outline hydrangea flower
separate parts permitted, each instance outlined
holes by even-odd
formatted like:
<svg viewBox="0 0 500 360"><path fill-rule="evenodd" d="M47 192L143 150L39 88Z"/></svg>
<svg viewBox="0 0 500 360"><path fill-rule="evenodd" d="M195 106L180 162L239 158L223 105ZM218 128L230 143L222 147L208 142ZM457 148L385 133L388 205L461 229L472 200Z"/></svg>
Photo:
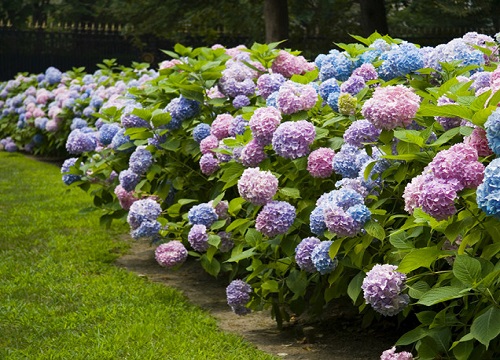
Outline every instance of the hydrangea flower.
<svg viewBox="0 0 500 360"><path fill-rule="evenodd" d="M250 117L249 125L253 136L256 141L263 145L267 145L271 143L273 134L281 122L282 119L280 111L273 107L263 107L255 110L251 118Z"/></svg>
<svg viewBox="0 0 500 360"><path fill-rule="evenodd" d="M128 215L127 220L132 229L137 229L143 222L148 221L155 221L162 212L161 207L157 202L149 198L136 200L130 207Z"/></svg>
<svg viewBox="0 0 500 360"><path fill-rule="evenodd" d="M340 93L337 102L338 108L338 112L344 115L355 115L356 111L357 103L357 98L352 96L348 93Z"/></svg>
<svg viewBox="0 0 500 360"><path fill-rule="evenodd" d="M237 115L233 120L228 132L230 137L234 137L237 135L243 135L249 123L248 121L244 119L241 115Z"/></svg>
<svg viewBox="0 0 500 360"><path fill-rule="evenodd" d="M401 293L405 287L406 275L397 271L397 266L386 264L382 265L376 264L367 274L363 281L361 288L362 288L366 303L371 305L374 310L385 316L394 316L403 310L409 303L409 296Z"/></svg>
<svg viewBox="0 0 500 360"><path fill-rule="evenodd" d="M219 140L229 137L229 131L232 125L234 118L229 114L219 114L214 120L211 126L211 135L216 137Z"/></svg>
<svg viewBox="0 0 500 360"><path fill-rule="evenodd" d="M425 63L424 58L419 49L413 43L404 42L398 45L393 43L390 50L382 54L380 58L384 60L382 64L378 69L379 74L381 78L387 81L399 76L403 76L424 67Z"/></svg>
<svg viewBox="0 0 500 360"><path fill-rule="evenodd" d="M346 130L343 136L345 143L356 147L361 148L367 143L372 143L377 141L381 133L381 129L376 128L372 123L365 119L354 121Z"/></svg>
<svg viewBox="0 0 500 360"><path fill-rule="evenodd" d="M330 177L333 171L333 159L335 155L335 151L332 149L323 147L315 150L309 154L308 158L308 162L307 169L311 175L316 178L326 178Z"/></svg>
<svg viewBox="0 0 500 360"><path fill-rule="evenodd" d="M130 138L129 136L124 134L125 133L125 129L121 128L115 135L112 140L111 145L112 149L118 150L121 146L130 142Z"/></svg>
<svg viewBox="0 0 500 360"><path fill-rule="evenodd" d="M280 88L277 95L276 102L278 109L285 114L292 114L301 111L310 109L315 106L318 96L315 88L309 84L301 84L290 81L286 81Z"/></svg>
<svg viewBox="0 0 500 360"><path fill-rule="evenodd" d="M174 240L167 243L161 244L156 248L155 253L155 258L158 264L163 267L169 268L173 268L182 264L185 262L188 256L188 252L184 245L179 240Z"/></svg>
<svg viewBox="0 0 500 360"><path fill-rule="evenodd" d="M239 180L237 185L240 196L249 202L255 205L264 205L270 201L276 193L278 188L278 179L269 171L261 171L257 168L246 168L244 171Z"/></svg>
<svg viewBox="0 0 500 360"><path fill-rule="evenodd" d="M61 168L61 173L63 174L62 179L63 182L67 185L69 185L77 181L81 180L81 176L74 174L69 174L70 168L75 165L75 164L78 159L79 158L69 158L64 161L64 162Z"/></svg>
<svg viewBox="0 0 500 360"><path fill-rule="evenodd" d="M199 113L200 109L199 103L195 100L188 99L182 96L172 99L169 103L164 109L171 115L172 119L177 119L181 121L191 118L195 116Z"/></svg>
<svg viewBox="0 0 500 360"><path fill-rule="evenodd" d="M121 207L125 210L129 210L131 205L135 202L139 200L138 198L134 196L134 192L132 191L126 191L121 185L117 185L114 190L114 192L118 199Z"/></svg>
<svg viewBox="0 0 500 360"><path fill-rule="evenodd" d="M51 85L54 85L61 82L62 78L62 72L58 69L54 67L50 66L52 67L47 68L45 72L45 76L44 78L47 83Z"/></svg>
<svg viewBox="0 0 500 360"><path fill-rule="evenodd" d="M247 96L243 95L237 95L233 100L232 104L236 110L246 106L250 105L250 100Z"/></svg>
<svg viewBox="0 0 500 360"><path fill-rule="evenodd" d="M210 125L203 123L199 123L193 130L193 138L197 143L201 143L200 142L211 134L211 130Z"/></svg>
<svg viewBox="0 0 500 360"><path fill-rule="evenodd" d="M391 349L385 350L382 354L380 358L380 360L414 360L413 355L409 352L404 351L402 352L396 352L396 347L392 347Z"/></svg>
<svg viewBox="0 0 500 360"><path fill-rule="evenodd" d="M138 228L132 230L131 233L132 238L137 239L135 240L144 239L150 239L157 235L161 229L161 224L156 220L146 220L141 223Z"/></svg>
<svg viewBox="0 0 500 360"><path fill-rule="evenodd" d="M322 275L332 272L337 267L338 263L338 259L336 258L332 259L329 254L329 250L334 241L324 241L315 246L311 253L311 260L316 270Z"/></svg>
<svg viewBox="0 0 500 360"><path fill-rule="evenodd" d="M149 168L153 162L153 158L151 152L144 147L139 145L131 155L129 159L129 169L139 175L144 174Z"/></svg>
<svg viewBox="0 0 500 360"><path fill-rule="evenodd" d="M497 109L491 113L487 120L485 124L486 135L490 149L497 155L500 155L500 109Z"/></svg>
<svg viewBox="0 0 500 360"><path fill-rule="evenodd" d="M271 68L274 73L282 74L284 77L289 78L295 75L300 75L310 71L314 70L316 67L314 63L310 63L302 56L296 56L291 54L284 50L280 50L277 57L273 61Z"/></svg>
<svg viewBox="0 0 500 360"><path fill-rule="evenodd" d="M66 143L66 147L67 151L71 154L80 154L91 151L95 150L97 143L96 139L93 134L84 132L79 129L74 129L69 135Z"/></svg>
<svg viewBox="0 0 500 360"><path fill-rule="evenodd" d="M295 258L296 262L300 269L304 271L309 273L313 273L317 271L317 270L311 258L311 254L315 247L321 243L321 240L315 237L309 237L303 239L297 246L295 250Z"/></svg>
<svg viewBox="0 0 500 360"><path fill-rule="evenodd" d="M292 225L296 216L296 211L292 204L284 201L269 201L260 211L257 217L255 226L256 230L269 237L273 237L277 235L286 233Z"/></svg>
<svg viewBox="0 0 500 360"><path fill-rule="evenodd" d="M340 87L337 80L335 78L331 78L324 81L319 85L319 91L318 91L321 98L326 102L331 93L340 93Z"/></svg>
<svg viewBox="0 0 500 360"><path fill-rule="evenodd" d="M210 245L208 241L209 236L208 235L206 226L201 224L196 224L192 226L188 235L188 241L194 250L199 252L203 252L207 251Z"/></svg>
<svg viewBox="0 0 500 360"><path fill-rule="evenodd" d="M121 128L118 124L110 123L112 124L101 124L103 125L99 128L99 132L98 134L99 142L103 145L107 145L111 144L114 137L118 132Z"/></svg>
<svg viewBox="0 0 500 360"><path fill-rule="evenodd" d="M119 181L121 186L128 192L133 191L140 181L140 175L129 169L128 169L121 171L119 175Z"/></svg>
<svg viewBox="0 0 500 360"><path fill-rule="evenodd" d="M310 151L309 147L314 140L316 133L314 125L306 120L301 120L296 122L286 122L279 125L273 135L272 144L274 151L280 156L289 159L296 159L303 156L306 156Z"/></svg>
<svg viewBox="0 0 500 360"><path fill-rule="evenodd" d="M214 222L218 220L218 216L214 208L210 204L206 203L202 203L194 206L189 210L188 215L188 219L190 224L199 224L204 225L209 228Z"/></svg>
<svg viewBox="0 0 500 360"><path fill-rule="evenodd" d="M363 78L365 82L372 80L376 80L378 78L378 74L375 68L372 63L363 63L363 64L354 70L352 74L353 75L359 76Z"/></svg>
<svg viewBox="0 0 500 360"><path fill-rule="evenodd" d="M346 93L347 93L353 96L357 94L365 87L366 87L365 80L364 78L358 75L357 75L352 74L346 81L341 84L340 88L341 92Z"/></svg>
<svg viewBox="0 0 500 360"><path fill-rule="evenodd" d="M221 241L218 248L220 252L225 253L229 252L234 246L234 241L232 240L231 233L226 232L222 231L223 232L219 232L216 234L220 237Z"/></svg>
<svg viewBox="0 0 500 360"><path fill-rule="evenodd" d="M226 291L227 302L233 311L238 315L246 315L251 311L245 306L250 300L250 294L252 293L252 289L250 285L243 281L238 279L239 280L234 280L227 286Z"/></svg>
<svg viewBox="0 0 500 360"><path fill-rule="evenodd" d="M396 85L376 88L371 98L365 102L362 108L362 113L365 118L378 128L390 130L400 126L403 127L410 125L419 107L421 101L419 96L412 92L412 90L402 85Z"/></svg>
<svg viewBox="0 0 500 360"><path fill-rule="evenodd" d="M476 200L479 207L482 210L488 215L490 215L500 219L500 158L492 160L485 170L483 183L478 186L476 193Z"/></svg>
<svg viewBox="0 0 500 360"><path fill-rule="evenodd" d="M254 94L256 87L253 79L258 77L258 72L250 68L250 67L239 61L228 61L226 64L226 69L222 71L222 76L218 83L219 90L225 95L234 98L239 95L250 96Z"/></svg>
<svg viewBox="0 0 500 360"><path fill-rule="evenodd" d="M339 152L338 151L333 159L333 164L332 164L334 172L340 175L345 178L356 178L365 162L369 161L370 159L365 150L348 144L343 144Z"/></svg>
<svg viewBox="0 0 500 360"><path fill-rule="evenodd" d="M70 128L72 130L76 129L80 129L88 126L87 121L81 118L73 118Z"/></svg>
<svg viewBox="0 0 500 360"><path fill-rule="evenodd" d="M125 129L130 128L150 128L150 127L149 123L145 120L136 115L128 113L121 115L121 123L122 125Z"/></svg>
<svg viewBox="0 0 500 360"><path fill-rule="evenodd" d="M349 77L354 69L354 63L350 57L344 52L340 52L337 50L331 50L328 55L321 54L316 58L315 62L319 68L319 77L320 81L324 81L331 78L335 78L341 81L346 81Z"/></svg>
<svg viewBox="0 0 500 360"><path fill-rule="evenodd" d="M242 150L240 156L241 163L245 166L250 167L255 167L267 158L264 148L265 147L253 138Z"/></svg>
<svg viewBox="0 0 500 360"><path fill-rule="evenodd" d="M323 208L319 206L315 207L317 208L314 208L310 215L310 229L313 234L320 236L327 230L327 227L324 218Z"/></svg>
<svg viewBox="0 0 500 360"><path fill-rule="evenodd" d="M278 73L273 73L271 74L264 74L259 77L257 81L257 86L258 94L266 100L273 92L278 91L281 86L286 80L286 79L282 74Z"/></svg>
<svg viewBox="0 0 500 360"><path fill-rule="evenodd" d="M213 150L219 147L219 140L216 136L212 135L210 135L200 141L200 150L202 154L205 154L210 153L214 154Z"/></svg>
<svg viewBox="0 0 500 360"><path fill-rule="evenodd" d="M200 159L199 164L201 170L203 174L208 176L213 174L214 173L220 168L219 164L219 160L211 153L207 153L202 155Z"/></svg>

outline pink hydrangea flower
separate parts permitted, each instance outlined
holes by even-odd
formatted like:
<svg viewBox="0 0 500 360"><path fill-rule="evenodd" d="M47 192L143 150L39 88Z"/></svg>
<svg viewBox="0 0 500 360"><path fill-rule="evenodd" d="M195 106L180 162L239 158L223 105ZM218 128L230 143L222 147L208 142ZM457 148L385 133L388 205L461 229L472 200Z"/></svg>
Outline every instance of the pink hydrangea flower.
<svg viewBox="0 0 500 360"><path fill-rule="evenodd" d="M217 138L219 140L221 140L227 137L229 137L229 132L232 126L232 125L234 118L229 114L219 114L213 122L211 126L211 134Z"/></svg>
<svg viewBox="0 0 500 360"><path fill-rule="evenodd" d="M249 202L255 205L264 205L270 201L276 193L278 188L278 179L269 171L262 171L257 168L249 168L244 171L239 180L237 185L240 196Z"/></svg>
<svg viewBox="0 0 500 360"><path fill-rule="evenodd" d="M267 145L271 143L274 131L276 130L282 119L281 114L279 110L273 107L263 107L255 110L255 111L250 119L249 124L251 130L254 138L258 142L263 145Z"/></svg>
<svg viewBox="0 0 500 360"><path fill-rule="evenodd" d="M219 144L219 140L216 136L212 135L207 136L207 137L200 141L200 150L202 154L213 153L215 153L211 150L218 148Z"/></svg>
<svg viewBox="0 0 500 360"><path fill-rule="evenodd" d="M300 75L313 70L316 68L315 64L309 62L302 56L297 56L293 55L286 51L280 49L278 56L274 60L271 68L274 73L279 73L288 78L289 78L296 74Z"/></svg>
<svg viewBox="0 0 500 360"><path fill-rule="evenodd" d="M318 178L326 178L332 175L333 169L333 159L335 155L335 151L332 149L323 147L318 149L311 152L308 158L308 164L307 169L312 176Z"/></svg>
<svg viewBox="0 0 500 360"><path fill-rule="evenodd" d="M491 150L488 145L488 141L486 137L486 131L481 128L477 127L473 130L472 134L464 138L464 143L470 146L476 150L479 156L486 157L493 154Z"/></svg>
<svg viewBox="0 0 500 360"><path fill-rule="evenodd" d="M304 110L308 110L315 106L318 99L318 95L315 88L311 85L307 84L305 85L293 82L294 81L286 81L280 88L277 95L276 102L278 109L285 114L292 114Z"/></svg>

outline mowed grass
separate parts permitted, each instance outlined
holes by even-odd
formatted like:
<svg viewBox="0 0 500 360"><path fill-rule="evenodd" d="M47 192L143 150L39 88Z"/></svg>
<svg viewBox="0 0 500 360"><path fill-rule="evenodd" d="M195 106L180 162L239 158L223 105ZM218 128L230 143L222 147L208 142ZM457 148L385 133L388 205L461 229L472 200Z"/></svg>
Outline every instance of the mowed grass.
<svg viewBox="0 0 500 360"><path fill-rule="evenodd" d="M98 213L82 214L78 211L91 205L90 197L78 189L69 190L62 182L58 166L39 162L21 155L0 152L0 359L248 359L273 359L273 357L257 350L237 336L222 332L217 328L215 320L204 311L190 304L178 291L146 280L113 265L114 260L127 250L127 244L116 239L127 230L127 226L113 226L114 231L99 227Z"/></svg>

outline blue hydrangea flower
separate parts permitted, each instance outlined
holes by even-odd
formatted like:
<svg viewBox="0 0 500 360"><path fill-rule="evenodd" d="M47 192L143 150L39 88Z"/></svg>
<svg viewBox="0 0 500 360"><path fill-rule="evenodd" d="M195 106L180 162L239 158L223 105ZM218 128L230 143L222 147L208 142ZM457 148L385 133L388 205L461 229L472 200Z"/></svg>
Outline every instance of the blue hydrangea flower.
<svg viewBox="0 0 500 360"><path fill-rule="evenodd" d="M332 272L337 267L338 263L338 259L336 258L332 259L329 254L329 250L333 242L334 241L324 241L319 244L315 246L311 253L311 260L316 270L322 275Z"/></svg>
<svg viewBox="0 0 500 360"><path fill-rule="evenodd" d="M318 65L320 71L319 76L320 81L324 81L331 78L335 78L341 81L344 81L348 79L354 69L354 64L352 60L345 52L340 52L336 50L331 50L329 54L321 58L320 65ZM316 64L319 63L315 60Z"/></svg>
<svg viewBox="0 0 500 360"><path fill-rule="evenodd" d="M273 107L277 108L277 99L279 92L280 91L276 91L271 94L270 94L266 100L266 106L269 107Z"/></svg>
<svg viewBox="0 0 500 360"><path fill-rule="evenodd" d="M60 82L62 78L62 72L56 68L54 67L50 67L46 69L44 78L47 83L51 85L52 85L56 84Z"/></svg>
<svg viewBox="0 0 500 360"><path fill-rule="evenodd" d="M161 229L161 224L156 220L148 220L142 222L139 227L131 231L131 234L132 238L136 239L136 240L155 237L159 232Z"/></svg>
<svg viewBox="0 0 500 360"><path fill-rule="evenodd" d="M237 115L234 119L230 127L228 132L229 136L235 137L236 135L240 135L244 134L244 133L248 127L249 123L249 121L245 120L241 115Z"/></svg>
<svg viewBox="0 0 500 360"><path fill-rule="evenodd" d="M141 199L134 202L130 207L128 215L127 220L132 229L137 229L143 222L156 220L162 211L161 206L155 201L151 199L147 198L148 199Z"/></svg>
<svg viewBox="0 0 500 360"><path fill-rule="evenodd" d="M135 151L131 155L129 161L129 169L139 175L144 174L149 168L153 162L153 158L151 153L144 147L137 147Z"/></svg>
<svg viewBox="0 0 500 360"><path fill-rule="evenodd" d="M339 152L338 151L333 160L333 169L336 173L341 175L343 177L354 178L358 176L359 172L366 161L371 160L364 149L360 149L354 146L348 144L344 144Z"/></svg>
<svg viewBox="0 0 500 360"><path fill-rule="evenodd" d="M331 93L337 92L335 93L340 93L340 87L337 80L335 78L331 78L326 80L319 85L319 94L324 101L328 101L327 100Z"/></svg>
<svg viewBox="0 0 500 360"><path fill-rule="evenodd" d="M339 112L338 101L338 100L340 96L340 90L339 92L333 91L335 92L330 93L327 99L326 100L327 103L334 111Z"/></svg>
<svg viewBox="0 0 500 360"><path fill-rule="evenodd" d="M482 210L488 215L494 216L496 218L500 219L500 158L496 158L485 168L483 183L478 186L476 193L476 200L479 207Z"/></svg>
<svg viewBox="0 0 500 360"><path fill-rule="evenodd" d="M209 228L214 222L218 220L217 214L215 210L212 206L207 203L203 203L194 206L189 210L188 215L188 219L190 224L199 224L204 225Z"/></svg>
<svg viewBox="0 0 500 360"><path fill-rule="evenodd" d="M310 228L311 232L318 236L322 236L327 227L324 220L323 208L320 206L318 206L311 212L310 217Z"/></svg>
<svg viewBox="0 0 500 360"><path fill-rule="evenodd" d="M205 123L199 123L193 130L193 139L199 144L202 140L210 135L210 129L211 131L210 125L209 125Z"/></svg>
<svg viewBox="0 0 500 360"><path fill-rule="evenodd" d="M71 167L74 166L78 158L73 157L65 160L61 168L62 180L66 185L69 185L77 181L81 180L81 176L74 174L68 174L70 170Z"/></svg>
<svg viewBox="0 0 500 360"><path fill-rule="evenodd" d="M125 133L125 129L121 128L115 135L112 140L111 145L113 149L118 150L120 146L121 146L130 142L130 138L129 136L124 134Z"/></svg>
<svg viewBox="0 0 500 360"><path fill-rule="evenodd" d="M93 133L86 133L79 129L74 129L70 134L67 139L66 146L67 151L71 154L80 154L91 151L95 150L97 143L96 139Z"/></svg>
<svg viewBox="0 0 500 360"><path fill-rule="evenodd" d="M145 120L136 115L127 113L121 116L121 123L122 125L125 129L130 128L150 128L150 127L149 123Z"/></svg>
<svg viewBox="0 0 500 360"><path fill-rule="evenodd" d="M496 109L488 118L485 124L486 135L490 149L497 155L500 155L500 109Z"/></svg>
<svg viewBox="0 0 500 360"><path fill-rule="evenodd" d="M345 131L343 136L345 143L359 148L363 147L367 143L371 143L377 141L381 133L381 129L376 128L372 123L365 119L361 119L353 122Z"/></svg>
<svg viewBox="0 0 500 360"><path fill-rule="evenodd" d="M101 144L106 145L110 145L114 137L118 132L121 128L118 124L112 123L110 124L102 124L102 125L99 130L99 140Z"/></svg>
<svg viewBox="0 0 500 360"><path fill-rule="evenodd" d="M140 181L140 175L139 175L131 170L130 169L126 169L126 170L121 171L119 175L119 181L121 186L128 192L133 191L137 185Z"/></svg>
<svg viewBox="0 0 500 360"><path fill-rule="evenodd" d="M72 124L70 125L70 129L72 130L77 129L81 129L88 126L87 121L81 118L79 118L77 117L72 120Z"/></svg>
<svg viewBox="0 0 500 360"><path fill-rule="evenodd" d="M186 98L181 95L180 97L172 99L169 104L165 107L165 111L169 112L172 118L180 119L178 120L182 121L191 118L195 116L199 113L200 109L199 103L195 100L191 100Z"/></svg>

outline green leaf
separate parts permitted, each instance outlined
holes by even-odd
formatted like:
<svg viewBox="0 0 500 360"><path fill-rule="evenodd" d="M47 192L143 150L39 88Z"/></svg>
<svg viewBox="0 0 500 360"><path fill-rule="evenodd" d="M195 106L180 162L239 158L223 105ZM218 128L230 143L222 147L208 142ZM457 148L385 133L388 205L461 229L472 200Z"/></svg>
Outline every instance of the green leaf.
<svg viewBox="0 0 500 360"><path fill-rule="evenodd" d="M289 197L293 199L297 199L300 198L300 191L297 189L295 188L286 187L279 189L279 193L287 197Z"/></svg>
<svg viewBox="0 0 500 360"><path fill-rule="evenodd" d="M397 341L395 345L399 346L412 344L424 338L424 337L428 336L429 332L429 330L425 328L421 327L418 327L412 330L411 330L400 337Z"/></svg>
<svg viewBox="0 0 500 360"><path fill-rule="evenodd" d="M377 222L373 220L370 220L366 223L365 223L364 227L368 234L380 240L384 240L386 235L385 232L384 228Z"/></svg>
<svg viewBox="0 0 500 360"><path fill-rule="evenodd" d="M339 250L341 245L345 238L342 238L338 239L331 244L329 250L329 254L332 259L335 258Z"/></svg>
<svg viewBox="0 0 500 360"><path fill-rule="evenodd" d="M453 264L453 273L457 279L467 286L472 286L478 281L481 274L481 264L479 260L473 258L468 255L458 255L455 260Z"/></svg>
<svg viewBox="0 0 500 360"><path fill-rule="evenodd" d="M219 261L214 258L213 257L210 261L207 256L205 254L201 256L201 264L205 271L211 275L215 277L219 274L220 270L220 265Z"/></svg>
<svg viewBox="0 0 500 360"><path fill-rule="evenodd" d="M408 273L418 268L423 267L430 268L431 264L437 259L441 252L435 247L424 248L416 249L412 251L405 256L400 263L397 270L403 273Z"/></svg>
<svg viewBox="0 0 500 360"><path fill-rule="evenodd" d="M408 285L409 289L408 295L412 298L417 299L421 299L423 295L429 291L430 287L428 283L424 281L419 281L411 285Z"/></svg>
<svg viewBox="0 0 500 360"><path fill-rule="evenodd" d="M246 219L237 219L232 222L229 225L226 229L227 232L229 232L238 228L249 224L251 221L245 218ZM245 226L247 227L249 226Z"/></svg>
<svg viewBox="0 0 500 360"><path fill-rule="evenodd" d="M246 200L240 197L239 197L232 199L229 203L228 212L233 216L237 215L240 210L241 210L242 206L246 201Z"/></svg>
<svg viewBox="0 0 500 360"><path fill-rule="evenodd" d="M439 106L430 104L426 104L421 106L416 116L438 116L455 117L459 117L464 119L471 120L474 114L472 110L465 106L457 104L443 105Z"/></svg>
<svg viewBox="0 0 500 360"><path fill-rule="evenodd" d="M500 308L492 306L484 313L475 319L472 324L470 333L474 336L477 340L488 348L489 342L495 338L500 335Z"/></svg>
<svg viewBox="0 0 500 360"><path fill-rule="evenodd" d="M414 244L410 241L406 239L406 235L405 232L401 232L396 234L391 234L389 238L389 241L393 247L394 246L396 249L403 250L411 250L415 248Z"/></svg>
<svg viewBox="0 0 500 360"><path fill-rule="evenodd" d="M429 306L456 298L460 298L464 296L462 292L462 288L450 286L442 286L444 287L433 288L424 294L417 303L422 305Z"/></svg>
<svg viewBox="0 0 500 360"><path fill-rule="evenodd" d="M429 145L435 147L436 147L444 144L451 140L454 137L460 133L460 127L456 127L449 130L444 133L434 142Z"/></svg>
<svg viewBox="0 0 500 360"><path fill-rule="evenodd" d="M279 292L279 285L277 281L275 280L268 280L264 282L263 282L261 286L262 289L267 290L270 292L274 292L275 293Z"/></svg>
<svg viewBox="0 0 500 360"><path fill-rule="evenodd" d="M239 262L239 261L244 259L249 258L256 254L255 249L256 248L250 248L234 256L232 256L227 260L224 262Z"/></svg>
<svg viewBox="0 0 500 360"><path fill-rule="evenodd" d="M347 289L347 293L351 300L355 303L361 292L361 286L366 275L364 271L361 271L355 276L353 278L350 282Z"/></svg>
<svg viewBox="0 0 500 360"><path fill-rule="evenodd" d="M307 286L308 285L307 276L305 272L296 269L292 269L286 280L286 283L289 289L297 296L304 296L306 292Z"/></svg>

